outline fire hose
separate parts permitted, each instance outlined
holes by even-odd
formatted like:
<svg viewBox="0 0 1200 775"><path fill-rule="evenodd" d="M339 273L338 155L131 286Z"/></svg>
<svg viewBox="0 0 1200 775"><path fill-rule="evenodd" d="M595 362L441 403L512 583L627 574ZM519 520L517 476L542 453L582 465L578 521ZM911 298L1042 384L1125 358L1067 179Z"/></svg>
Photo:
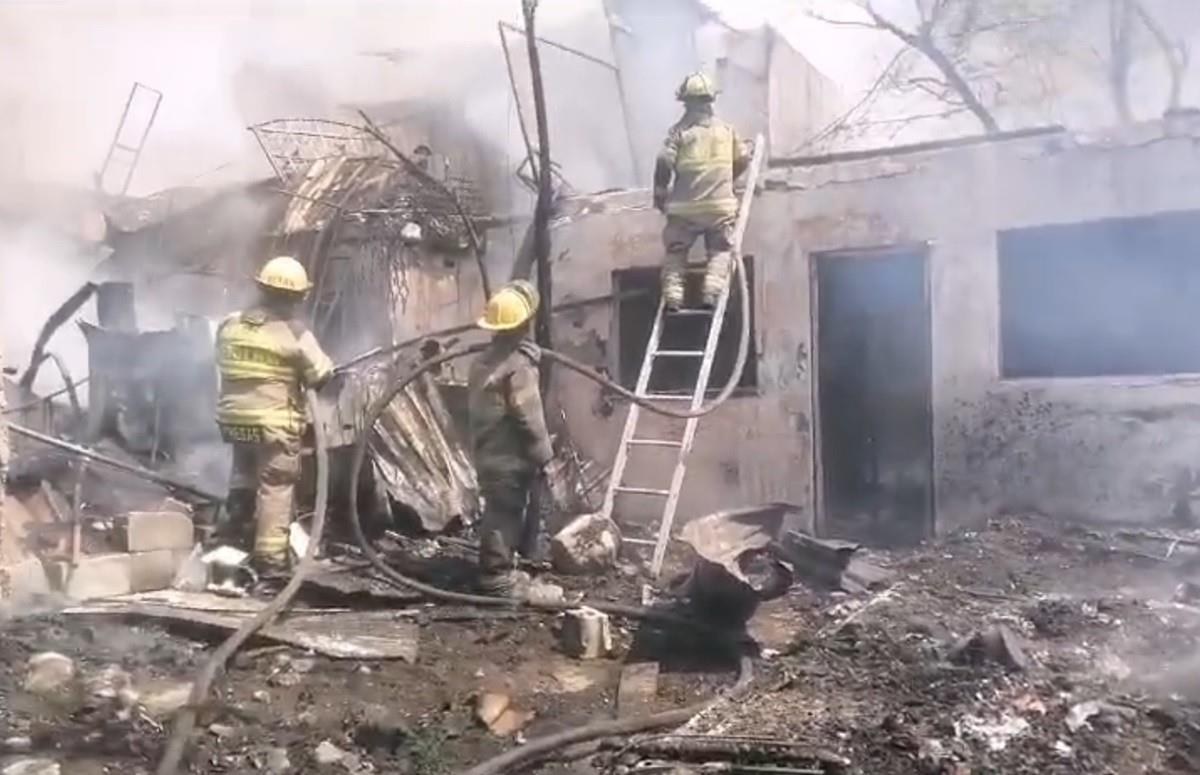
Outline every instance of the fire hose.
<svg viewBox="0 0 1200 775"><path fill-rule="evenodd" d="M543 612L561 612L584 605L616 616L704 630L726 642L723 634L691 619L648 607L600 601L566 602L518 600L449 591L429 585L396 572L371 545L364 532L358 508L358 482L363 470L371 429L394 398L420 376L446 362L483 351L487 344L478 344L439 355L418 364L414 370L392 384L369 407L363 433L357 441L352 464L349 493L351 522L357 543L373 567L392 585L419 593L437 602L478 606L519 608ZM318 479L315 510L307 552L284 589L260 612L219 645L197 674L186 706L178 713L156 775L176 775L195 725L198 712L207 699L212 686L230 658L258 630L270 624L284 610L298 592L313 565L324 528L329 489L328 452L323 425L314 422ZM586 724L538 739L474 766L466 775L496 775L566 747L608 737L631 734L681 724L711 704L712 700L679 709L627 719ZM541 351L545 357L609 389L652 412L679 419L701 417L717 410L734 392L749 353L749 291L741 256L736 253L734 266L742 309L742 323L736 360L726 385L712 402L693 410L680 412L661 407L614 382L583 363L547 348ZM752 678L752 662L743 654L739 660L739 680L723 695L735 697L745 692ZM311 389L306 395L310 414L317 418L317 396Z"/></svg>
<svg viewBox="0 0 1200 775"><path fill-rule="evenodd" d="M213 683L234 653L260 629L270 624L288 605L298 592L306 576L315 564L315 558L324 530L329 488L328 453L324 427L317 421L314 425L317 472L317 486L315 508L307 550L288 583L257 615L245 623L219 646L200 669L192 685L187 704L177 715L164 754L156 771L157 775L175 775L195 726L199 710L207 700ZM306 396L310 413L316 418L317 400L315 391L309 389Z"/></svg>

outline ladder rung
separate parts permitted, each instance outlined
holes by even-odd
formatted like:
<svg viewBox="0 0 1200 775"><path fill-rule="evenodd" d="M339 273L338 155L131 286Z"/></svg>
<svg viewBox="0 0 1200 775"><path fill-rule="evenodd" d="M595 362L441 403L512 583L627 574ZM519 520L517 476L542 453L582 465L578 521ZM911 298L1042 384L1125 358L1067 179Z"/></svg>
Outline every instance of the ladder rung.
<svg viewBox="0 0 1200 775"><path fill-rule="evenodd" d="M627 494L654 495L652 496L666 497L670 495L670 491L650 488L617 486L615 492Z"/></svg>
<svg viewBox="0 0 1200 775"><path fill-rule="evenodd" d="M689 350L658 350L653 353L654 357L703 357L706 351Z"/></svg>
<svg viewBox="0 0 1200 775"><path fill-rule="evenodd" d="M693 396L680 394L645 394L639 397L650 400L665 401L691 401Z"/></svg>
<svg viewBox="0 0 1200 775"><path fill-rule="evenodd" d="M628 441L628 445L641 446L676 447L682 447L682 442L673 440L655 439L637 439L635 438Z"/></svg>
<svg viewBox="0 0 1200 775"><path fill-rule="evenodd" d="M667 310L666 314L670 316L710 316L715 313L713 308L682 308L675 310Z"/></svg>
<svg viewBox="0 0 1200 775"><path fill-rule="evenodd" d="M624 543L628 543L640 545L649 545L651 546L656 545L656 541L648 539L630 538L623 538L622 541Z"/></svg>

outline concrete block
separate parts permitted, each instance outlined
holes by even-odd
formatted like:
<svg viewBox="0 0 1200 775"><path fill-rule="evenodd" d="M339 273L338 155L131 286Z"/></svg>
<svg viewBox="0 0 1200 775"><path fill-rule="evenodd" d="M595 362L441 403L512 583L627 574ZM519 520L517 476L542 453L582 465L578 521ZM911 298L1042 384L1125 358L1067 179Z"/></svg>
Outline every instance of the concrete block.
<svg viewBox="0 0 1200 775"><path fill-rule="evenodd" d="M35 558L29 558L1 570L0 573L7 573L9 582L9 599L16 601L27 600L36 596L49 594L52 590L46 571L41 561Z"/></svg>
<svg viewBox="0 0 1200 775"><path fill-rule="evenodd" d="M151 551L130 553L130 580L132 592L144 592L171 588L179 570L187 561L190 555L190 550L177 550L164 549Z"/></svg>
<svg viewBox="0 0 1200 775"><path fill-rule="evenodd" d="M117 522L119 538L122 542L120 547L130 552L145 552L159 550L191 549L194 543L194 526L190 516L176 511L160 511L156 512L131 512Z"/></svg>
<svg viewBox="0 0 1200 775"><path fill-rule="evenodd" d="M132 564L130 555L125 553L115 553L87 556L82 558L78 566L72 569L68 562L58 561L48 564L47 572L54 587L73 599L83 600L129 594L132 590Z"/></svg>
<svg viewBox="0 0 1200 775"><path fill-rule="evenodd" d="M648 713L652 708L657 693L659 672L659 664L654 662L628 664L622 671L618 688L617 705L617 716L626 717Z"/></svg>
<svg viewBox="0 0 1200 775"><path fill-rule="evenodd" d="M595 659L605 656L612 651L613 645L610 620L607 614L588 607L583 607L566 612L562 628L561 643L566 654L584 659Z"/></svg>

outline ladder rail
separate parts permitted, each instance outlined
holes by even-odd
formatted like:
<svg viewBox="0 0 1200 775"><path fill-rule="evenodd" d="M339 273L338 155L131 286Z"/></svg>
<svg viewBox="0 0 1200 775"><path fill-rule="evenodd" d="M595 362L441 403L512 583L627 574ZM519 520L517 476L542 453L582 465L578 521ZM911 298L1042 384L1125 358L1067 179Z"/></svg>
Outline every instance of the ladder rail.
<svg viewBox="0 0 1200 775"><path fill-rule="evenodd" d="M683 437L679 443L669 488L664 491L654 490L655 494L664 494L666 498L655 541L627 539L632 543L653 545L652 573L659 576L669 543L687 467L687 459L693 446L700 418L692 417L685 420ZM686 395L671 398L687 401L692 412L702 407L707 394L737 266L735 264L713 310L703 351L685 353L690 357L702 357L699 371L689 399ZM626 486L623 480L629 461L629 449L635 445L637 427L642 408L631 402L625 420L601 514L612 517L617 494L649 494L653 488ZM730 252L735 258L739 256L762 163L765 144L761 134L755 138L755 144L731 240ZM684 351L659 350L665 319L665 303L660 299L634 391L638 397L649 398L648 391L656 360L662 357L682 357ZM750 320L743 320L741 325L750 326Z"/></svg>
<svg viewBox="0 0 1200 775"><path fill-rule="evenodd" d="M605 517L612 517L617 491L621 486L628 461L629 442L635 435L641 408L635 403L630 403L606 492L601 514ZM657 314L649 336L634 393L639 396L644 396L648 389L655 356L662 333L665 303L660 299Z"/></svg>
<svg viewBox="0 0 1200 775"><path fill-rule="evenodd" d="M660 574L670 540L687 467L687 461L693 446L700 417L692 417L686 421L681 449L679 449L667 499L660 522L650 570L655 578ZM730 274L720 295L709 327L704 356L697 379L690 408L693 412L701 408L706 397L719 340L724 327L728 303L735 275L742 262L735 260ZM747 225L762 161L763 139L760 134L756 139L745 189L731 241L731 254L736 260L741 257L741 246ZM741 326L750 326L750 320L741 320ZM731 379L740 379L740 375L731 375Z"/></svg>
<svg viewBox="0 0 1200 775"><path fill-rule="evenodd" d="M127 98L122 115L100 171L97 177L98 186L103 193L124 196L128 190L144 149L148 135L156 119L163 97L162 92L139 82L135 82ZM135 147L120 142L130 121L130 113L140 92L146 93L153 102ZM129 156L123 161L126 168L118 189L110 192L105 186L114 167L118 151Z"/></svg>

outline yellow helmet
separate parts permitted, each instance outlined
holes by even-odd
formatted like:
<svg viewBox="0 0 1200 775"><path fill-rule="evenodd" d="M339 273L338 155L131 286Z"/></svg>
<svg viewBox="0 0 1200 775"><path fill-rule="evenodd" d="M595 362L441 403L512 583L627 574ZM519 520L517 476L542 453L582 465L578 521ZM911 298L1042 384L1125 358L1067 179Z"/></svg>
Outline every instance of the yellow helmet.
<svg viewBox="0 0 1200 775"><path fill-rule="evenodd" d="M533 310L536 310L540 304L540 296L535 286L529 280L521 279L517 279L508 283L506 287L512 288L523 294L530 303Z"/></svg>
<svg viewBox="0 0 1200 775"><path fill-rule="evenodd" d="M676 93L676 97L679 101L698 100L713 101L719 92L713 81L704 72L696 72L687 76L680 85Z"/></svg>
<svg viewBox="0 0 1200 775"><path fill-rule="evenodd" d="M477 321L477 327L491 331L508 331L516 329L523 325L534 315L536 308L536 300L529 297L526 291L514 284L510 284L501 288L488 300L484 316Z"/></svg>
<svg viewBox="0 0 1200 775"><path fill-rule="evenodd" d="M306 270L301 263L291 256L280 256L270 260L265 264L256 277L256 281L259 285L270 289L302 294L311 288Z"/></svg>

